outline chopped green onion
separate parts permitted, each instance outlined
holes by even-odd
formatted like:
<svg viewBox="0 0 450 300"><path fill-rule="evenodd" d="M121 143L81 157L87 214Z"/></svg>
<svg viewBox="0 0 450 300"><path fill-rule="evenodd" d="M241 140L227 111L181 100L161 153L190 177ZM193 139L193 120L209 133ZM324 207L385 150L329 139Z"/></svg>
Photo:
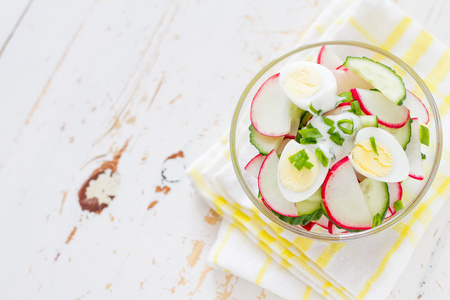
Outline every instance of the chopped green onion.
<svg viewBox="0 0 450 300"><path fill-rule="evenodd" d="M381 225L382 219L381 220L381 216L378 212L373 218L373 222L372 227L373 228L378 226Z"/></svg>
<svg viewBox="0 0 450 300"><path fill-rule="evenodd" d="M317 142L316 138L311 137L307 137L305 138L301 138L297 141L301 144L317 144Z"/></svg>
<svg viewBox="0 0 450 300"><path fill-rule="evenodd" d="M426 155L423 153L421 153L421 157L423 161L424 160L426 159Z"/></svg>
<svg viewBox="0 0 450 300"><path fill-rule="evenodd" d="M304 165L304 167L308 168L306 169L310 169L315 166L310 162L307 161Z"/></svg>
<svg viewBox="0 0 450 300"><path fill-rule="evenodd" d="M359 115L358 116L362 114L362 109L361 111L360 105L358 101L352 101L351 104L351 113L352 111L355 115Z"/></svg>
<svg viewBox="0 0 450 300"><path fill-rule="evenodd" d="M334 142L336 144L340 146L342 146L342 145L345 140L346 139L342 138L338 132L333 132L335 133L330 134L330 140Z"/></svg>
<svg viewBox="0 0 450 300"><path fill-rule="evenodd" d="M288 158L291 163L296 169L300 171L302 169L309 158L304 148L302 150L293 155Z"/></svg>
<svg viewBox="0 0 450 300"><path fill-rule="evenodd" d="M420 125L419 135L421 143L427 146L429 146L429 130L426 126Z"/></svg>
<svg viewBox="0 0 450 300"><path fill-rule="evenodd" d="M323 152L320 148L316 148L315 153L316 156L323 166L323 167L327 167L329 162L329 160L328 158Z"/></svg>
<svg viewBox="0 0 450 300"><path fill-rule="evenodd" d="M323 110L317 110L313 107L312 102L309 106L309 110L315 115L319 115L322 111Z"/></svg>
<svg viewBox="0 0 450 300"><path fill-rule="evenodd" d="M331 126L329 130L327 132L328 134L332 134L334 131L335 130L335 126Z"/></svg>
<svg viewBox="0 0 450 300"><path fill-rule="evenodd" d="M354 125L353 120L346 119L342 119L342 120L337 121L337 125L344 133L349 135L353 133L354 131Z"/></svg>
<svg viewBox="0 0 450 300"><path fill-rule="evenodd" d="M372 136L371 138L370 136L370 141L372 148L376 155L379 155L377 148L377 147L374 136Z"/></svg>
<svg viewBox="0 0 450 300"><path fill-rule="evenodd" d="M323 117L323 120L326 125L330 126L330 127L334 125L334 121L326 117Z"/></svg>
<svg viewBox="0 0 450 300"><path fill-rule="evenodd" d="M298 131L302 136L304 138L319 138L323 136L317 128L307 128L305 129L298 130Z"/></svg>
<svg viewBox="0 0 450 300"><path fill-rule="evenodd" d="M352 93L349 91L345 92L344 92L338 95L339 97L344 98L340 103L349 102L353 101Z"/></svg>
<svg viewBox="0 0 450 300"><path fill-rule="evenodd" d="M399 201L394 202L393 207L396 212L397 212L402 209L403 209L403 204L401 200L397 200Z"/></svg>

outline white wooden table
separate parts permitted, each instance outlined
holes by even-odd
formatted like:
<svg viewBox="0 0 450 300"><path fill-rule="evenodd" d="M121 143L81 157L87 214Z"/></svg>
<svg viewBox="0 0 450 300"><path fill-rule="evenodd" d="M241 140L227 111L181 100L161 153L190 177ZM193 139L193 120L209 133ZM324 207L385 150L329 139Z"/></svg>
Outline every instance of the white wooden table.
<svg viewBox="0 0 450 300"><path fill-rule="evenodd" d="M0 250L0 299L97 299L109 297L120 299L279 299L275 295L237 277L212 269L205 261L218 229L219 219L195 194L183 172L229 125L234 106L243 88L255 73L268 62L296 46L302 33L331 0L249 1L190 0L184 1L129 0L0 0ZM428 240L422 243L396 289L391 292L391 299L450 299L450 258L450 216L435 221L431 226ZM397 4L444 42L450 45L450 2L445 0L397 0ZM81 209L79 192L86 180L102 172L100 168L106 161L117 168L120 184L116 195L105 209L89 207L97 213Z"/></svg>

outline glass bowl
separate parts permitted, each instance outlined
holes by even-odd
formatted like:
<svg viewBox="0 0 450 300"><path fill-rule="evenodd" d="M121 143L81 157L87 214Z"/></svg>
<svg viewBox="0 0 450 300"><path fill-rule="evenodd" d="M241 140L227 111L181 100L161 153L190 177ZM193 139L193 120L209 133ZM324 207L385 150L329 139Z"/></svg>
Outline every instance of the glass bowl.
<svg viewBox="0 0 450 300"><path fill-rule="evenodd" d="M442 150L442 133L441 122L437 106L431 93L424 82L411 67L394 55L380 48L364 43L353 41L330 41L305 45L291 51L269 63L254 77L246 87L237 104L233 117L230 132L230 149L232 163L237 177L243 189L253 204L266 216L272 221L286 230L301 236L317 240L332 242L342 242L355 240L381 232L392 226L408 215L421 200L429 189L438 169ZM389 66L395 70L402 78L406 87L422 100L430 113L430 121L427 125L430 132L430 143L429 147L422 146L422 150L426 155L424 162L424 179L420 181L408 178L402 183L404 194L402 200L404 208L375 228L363 231L332 235L319 229L308 231L299 226L289 224L281 220L266 207L257 197L257 188L243 168L249 159L245 155L245 147L251 146L249 142L250 106L253 98L260 86L271 76L277 73L285 64L295 61L316 61L318 52L324 44L344 60L346 56L366 56Z"/></svg>

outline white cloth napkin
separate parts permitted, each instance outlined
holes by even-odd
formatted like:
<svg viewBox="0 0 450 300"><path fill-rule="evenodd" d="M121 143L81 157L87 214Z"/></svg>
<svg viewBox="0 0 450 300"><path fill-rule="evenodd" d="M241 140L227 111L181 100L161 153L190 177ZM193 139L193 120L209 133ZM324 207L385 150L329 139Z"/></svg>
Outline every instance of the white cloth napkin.
<svg viewBox="0 0 450 300"><path fill-rule="evenodd" d="M223 138L189 168L188 173L199 193L223 218L217 239L210 253L210 261L218 267L257 284L284 298L295 299L385 299L399 278L411 257L416 246L431 220L439 211L449 192L450 172L449 138L444 136L444 147L441 165L432 187L412 213L391 228L375 236L348 243L324 243L300 237L284 230L269 220L251 204L237 181L231 164L227 137ZM356 40L373 44L392 52L410 64L425 81L433 93L441 114L444 128L448 128L450 120L448 112L450 105L450 49L432 36L391 2L363 0L355 1L337 0L325 10L305 35L303 43L325 40Z"/></svg>

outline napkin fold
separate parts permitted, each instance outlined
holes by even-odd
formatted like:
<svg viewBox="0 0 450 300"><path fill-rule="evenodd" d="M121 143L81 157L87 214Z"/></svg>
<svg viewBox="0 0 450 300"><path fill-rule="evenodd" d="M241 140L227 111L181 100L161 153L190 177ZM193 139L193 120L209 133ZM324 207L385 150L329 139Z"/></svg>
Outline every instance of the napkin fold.
<svg viewBox="0 0 450 300"><path fill-rule="evenodd" d="M251 204L238 182L231 164L227 134L188 168L188 174L202 198L223 217L217 239L210 252L209 259L214 265L257 284L286 299L385 299L403 272L426 228L438 212L449 193L450 173L450 163L449 138L444 138L443 153L439 171L430 189L423 199L411 213L391 228L379 234L349 243L328 243L315 241L292 234L269 220ZM450 105L450 49L431 35L390 1L351 0L340 0L334 2L316 19L302 39L302 44L324 40L356 40L382 47L403 59L423 78L433 94L438 105L444 129L450 125L450 116L448 112Z"/></svg>

